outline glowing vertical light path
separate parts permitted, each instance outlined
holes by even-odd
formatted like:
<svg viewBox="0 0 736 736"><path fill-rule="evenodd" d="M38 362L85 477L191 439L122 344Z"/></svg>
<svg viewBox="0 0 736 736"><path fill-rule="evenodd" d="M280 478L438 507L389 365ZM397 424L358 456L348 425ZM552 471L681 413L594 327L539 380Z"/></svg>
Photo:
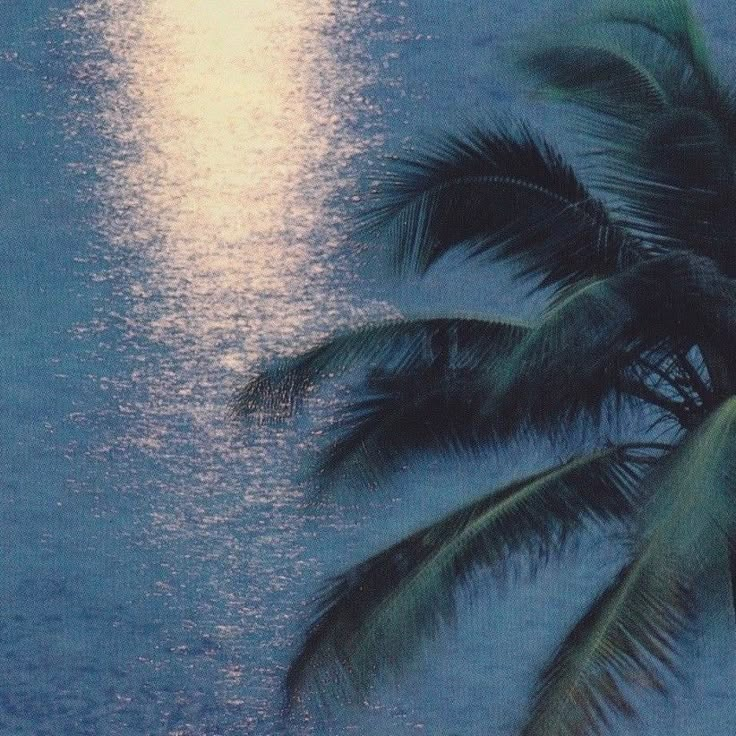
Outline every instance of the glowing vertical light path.
<svg viewBox="0 0 736 736"><path fill-rule="evenodd" d="M77 12L91 49L75 72L90 81L97 97L94 127L104 145L96 163L99 224L106 240L118 320L125 326L124 344L116 346L131 365L130 384L116 387L129 428L115 448L99 450L116 456L120 491L139 491L143 545L156 548L167 564L151 594L170 600L171 618L162 634L154 652L145 667L175 673L184 700L195 708L204 683L215 686L219 703L212 713L231 712L242 733L277 716L278 665L290 631L299 572L308 564L301 556L299 496L283 471L295 454L289 440L277 433L244 441L225 417L235 385L264 358L309 342L351 314L335 248L342 236L329 201L344 182L345 163L360 144L346 130L351 118L344 100L364 82L336 59L335 46L358 49L352 22L358 11L352 2L336 15L334 0L106 0L81 4ZM195 631L210 643L195 655L181 640L191 640ZM205 722L216 732L219 721Z"/></svg>
<svg viewBox="0 0 736 736"><path fill-rule="evenodd" d="M334 145L341 120L316 88L327 77L340 75L331 66L322 26L330 20L330 0L278 3L267 0L218 0L214 2L183 0L154 0L132 7L131 3L112 4L100 25L113 60L107 71L114 83L102 106L101 122L118 155L108 159L104 173L108 232L121 246L153 248L157 287L172 298L169 310L152 326L164 335L180 329L205 341L227 329L238 330L238 319L255 296L258 308L249 310L248 332L263 332L253 318L259 311L265 320L278 317L277 332L289 331L283 322L296 319L301 325L310 317L302 302L289 314L290 293L301 290L312 266L309 239L320 222L324 201L333 183L318 169ZM263 313L269 303L278 306L278 315ZM310 288L318 287L319 278L310 278Z"/></svg>

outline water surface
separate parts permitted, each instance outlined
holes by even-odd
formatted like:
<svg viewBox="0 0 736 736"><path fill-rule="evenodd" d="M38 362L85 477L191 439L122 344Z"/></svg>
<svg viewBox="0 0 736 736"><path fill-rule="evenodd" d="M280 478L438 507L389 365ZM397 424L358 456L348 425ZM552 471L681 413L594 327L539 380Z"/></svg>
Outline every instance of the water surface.
<svg viewBox="0 0 736 736"><path fill-rule="evenodd" d="M452 502L452 493L477 493L478 476L444 473L407 478L422 502L408 509L396 491L390 520L361 513L314 515L297 478L299 438L284 429L245 431L225 419L233 389L271 355L288 352L337 327L412 304L427 310L446 304L509 310L514 301L477 274L453 277L457 292L431 281L413 301L389 287L377 259L353 243L345 214L359 204L378 150L398 150L417 134L522 104L500 70L501 40L535 20L536 9L515 3L312 0L112 0L54 5L29 0L3 8L10 21L0 30L0 75L9 101L3 113L1 251L5 275L0 297L3 393L0 397L4 493L0 497L0 586L0 733L203 736L282 733L279 682L309 611L306 602L323 577ZM363 711L350 711L330 725L303 718L294 728L305 733L445 734L512 733L544 653L600 583L575 560L534 587L524 584L513 601L489 600L412 667L403 686L381 688ZM654 708L646 733L688 729L687 733L733 732L733 638L705 637L694 686L677 693L678 708ZM706 17L723 53L728 49L723 15L708 7ZM532 116L549 122L548 114L523 101ZM616 564L597 548L601 564Z"/></svg>

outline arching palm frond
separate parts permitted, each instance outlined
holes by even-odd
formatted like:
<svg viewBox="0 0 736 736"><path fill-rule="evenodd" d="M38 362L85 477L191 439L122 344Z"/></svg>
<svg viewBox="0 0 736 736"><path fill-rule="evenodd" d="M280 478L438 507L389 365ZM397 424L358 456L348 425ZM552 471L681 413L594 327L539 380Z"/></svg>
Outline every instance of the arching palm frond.
<svg viewBox="0 0 736 736"><path fill-rule="evenodd" d="M529 52L523 61L524 67L543 83L543 87L552 100L571 102L604 114L638 121L650 114L664 110L670 105L670 91L653 72L627 49L610 44L588 40L575 43L568 40L564 42L553 41L547 46Z"/></svg>
<svg viewBox="0 0 736 736"><path fill-rule="evenodd" d="M355 481L356 475L375 481L400 468L419 453L429 452L447 456L455 452L467 458L480 451L493 440L493 421L479 410L489 389L487 366L467 368L449 368L440 361L434 360L400 372L373 372L357 390L360 397L337 412L337 420L329 429L330 440L317 455L314 473L326 486L341 475L347 475Z"/></svg>
<svg viewBox="0 0 736 736"><path fill-rule="evenodd" d="M728 551L736 536L736 398L730 398L708 417L704 424L654 470L643 483L643 493L649 500L638 547L615 581L602 593L582 620L572 630L541 678L530 718L522 732L523 736L584 736L601 733L614 718L635 713L630 696L636 686L665 691L669 675L677 669L677 651L695 613L693 591L703 577L721 571L728 563Z"/></svg>
<svg viewBox="0 0 736 736"><path fill-rule="evenodd" d="M736 366L736 353L729 347L735 338L736 288L709 259L677 254L644 261L624 272L577 287L551 307L538 326L528 332L508 359L494 367L495 392L487 397L484 413L506 418L510 429L516 431L520 423L555 432L566 427L565 420L599 412L610 393L626 393L622 380L628 368L662 341L672 339L691 344L710 343L729 349L728 364Z"/></svg>
<svg viewBox="0 0 736 736"><path fill-rule="evenodd" d="M713 72L700 27L686 0L647 0L635 2L602 3L576 24L565 26L565 35L545 38L522 54L521 64L536 76L546 90L563 99L623 120L641 123L652 113L660 112L666 107L699 109L730 131L734 111L731 98ZM576 74L572 64L578 65Z"/></svg>
<svg viewBox="0 0 736 736"><path fill-rule="evenodd" d="M456 447L466 452L536 433L563 433L580 420L607 433L612 430L609 421L619 417L620 401L627 394L656 404L658 395L631 392L632 383L626 381L627 372L641 354L646 354L669 333L655 321L654 302L659 310L665 284L649 283L648 272L661 273L659 266L642 264L637 269L575 287L547 311L540 323L524 331L504 354L496 353L494 361L475 361L452 367L430 355L392 371L374 371L360 388L361 398L341 410L332 429L332 440L319 455L316 471L326 483L338 473L358 469L377 478L397 468L419 450L444 453ZM678 321L678 330L688 325L679 312L670 316L669 327ZM674 405L658 401L659 408L670 411ZM687 308L681 300L672 306Z"/></svg>
<svg viewBox="0 0 736 736"><path fill-rule="evenodd" d="M361 398L342 408L332 428L331 440L317 456L316 473L327 485L338 475L363 476L375 481L401 467L418 452L449 453L455 450L465 455L502 445L509 440L562 435L582 422L590 435L610 433L621 420L630 433L630 416L622 411L624 401L634 408L644 402L650 406L652 421L662 422L669 415L672 426L693 427L713 405L713 390L702 359L692 355L694 345L704 339L720 345L729 331L730 315L736 307L736 296L708 262L679 255L660 258L618 275L577 287L549 309L539 324L527 330L514 347L491 362L475 361L450 368L444 360L417 361L394 372L374 371L358 389Z"/></svg>
<svg viewBox="0 0 736 736"><path fill-rule="evenodd" d="M611 446L511 484L473 502L436 523L417 532L331 581L322 598L319 613L290 669L286 684L291 700L303 693L306 686L326 698L364 691L381 670L400 668L426 638L434 634L440 625L454 620L458 590L472 591L475 572L486 567L501 575L511 563L513 553L524 552L533 561L542 561L560 550L573 532L586 522L605 523L629 516L638 506L641 476L662 450L662 445Z"/></svg>
<svg viewBox="0 0 736 736"><path fill-rule="evenodd" d="M664 39L675 49L684 55L695 71L704 81L712 77L712 71L710 57L700 25L687 0L608 0L600 5L599 14L599 22L638 26Z"/></svg>
<svg viewBox="0 0 736 736"><path fill-rule="evenodd" d="M291 416L305 394L321 380L347 374L357 370L401 372L414 366L438 361L461 368L470 364L492 365L499 357L507 354L528 329L523 323L463 318L437 318L433 319L391 320L370 324L335 335L313 348L296 356L277 361L249 382L236 394L233 410L238 417L256 416L261 418Z"/></svg>
<svg viewBox="0 0 736 736"><path fill-rule="evenodd" d="M565 39L553 39L527 53L523 64L553 98L573 103L596 114L580 122L601 146L596 160L603 165L592 183L615 201L619 219L631 232L660 247L687 248L715 259L730 274L736 273L736 262L728 235L736 224L732 203L736 195L734 168L736 161L736 108L732 94L714 77L698 25L686 1L676 0L653 0L644 3L618 2L604 6L590 21L583 23L577 33L566 28Z"/></svg>
<svg viewBox="0 0 736 736"><path fill-rule="evenodd" d="M459 248L470 257L486 257L510 260L519 266L521 276L535 278L541 286L563 287L584 279L612 273L640 257L641 245L613 222L601 202L593 198L558 152L524 125L501 126L495 131L472 130L463 135L447 135L417 154L415 158L397 161L378 189L378 205L366 215L366 227L388 226L398 272L425 272L450 250Z"/></svg>
<svg viewBox="0 0 736 736"><path fill-rule="evenodd" d="M368 370L357 389L360 398L337 410L337 420L330 426L313 470L324 486L334 479L356 471L374 481L399 468L419 452L447 453L457 450L466 454L536 433L563 433L582 419L592 429L605 435L622 416L620 400L631 396L669 414L685 425L693 425L707 408L701 396L708 388L696 375L674 376L672 338L682 351L709 337L717 345L734 336L729 315L736 311L736 295L709 261L677 254L644 261L627 271L570 289L547 312L536 327L475 320L427 320L381 323L340 335L254 379L238 396L241 415L272 410L274 403L291 411L307 388L320 379L360 367ZM668 384L663 391L658 375Z"/></svg>

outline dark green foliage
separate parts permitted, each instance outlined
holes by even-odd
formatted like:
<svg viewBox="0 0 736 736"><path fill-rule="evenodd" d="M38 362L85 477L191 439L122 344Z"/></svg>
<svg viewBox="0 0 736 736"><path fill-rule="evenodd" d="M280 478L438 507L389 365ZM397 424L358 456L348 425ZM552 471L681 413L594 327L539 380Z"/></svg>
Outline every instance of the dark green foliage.
<svg viewBox="0 0 736 736"><path fill-rule="evenodd" d="M501 575L520 552L537 563L560 551L573 532L587 522L602 524L629 517L638 505L642 473L664 448L655 446L613 446L587 456L574 458L562 465L498 489L414 534L336 578L323 593L319 614L289 672L287 688L293 696L318 664L324 690L345 677L349 686L364 691L377 671L397 666L443 623L454 620L459 589L472 590L476 571L486 567Z"/></svg>
<svg viewBox="0 0 736 736"><path fill-rule="evenodd" d="M632 715L634 711L625 691L635 683L666 692L668 677L678 672L678 648L694 622L697 584L728 561L729 543L736 533L736 505L734 499L736 460L736 398L730 398L709 416L671 455L656 465L642 485L641 494L646 499L630 561L569 634L541 678L524 736L577 736L600 732L614 714Z"/></svg>
<svg viewBox="0 0 736 736"><path fill-rule="evenodd" d="M516 344L528 328L522 323L472 319L439 318L435 319L393 320L371 324L333 336L314 348L293 358L282 359L244 386L236 395L233 408L237 416L256 416L262 419L290 417L305 395L321 379L348 375L355 370L381 371L395 373L415 370L417 366L439 361L448 366L459 369L492 363Z"/></svg>
<svg viewBox="0 0 736 736"><path fill-rule="evenodd" d="M736 141L736 97L713 75L701 35L686 2L662 0L638 3L617 2L568 35L563 44L556 41L528 51L523 62L549 95L595 113L584 120L583 127L599 144L600 173L594 183L617 201L621 222L649 243L672 248L687 248L715 259L730 276L736 274L736 264L730 239L736 221L734 211L734 145Z"/></svg>
<svg viewBox="0 0 736 736"><path fill-rule="evenodd" d="M472 130L463 135L451 135L437 142L415 158L400 160L379 188L380 204L367 214L363 226L374 229L387 228L395 245L394 262L400 274L408 271L425 272L451 249L462 248L470 258L508 259L519 264L521 276L534 277L538 286L567 286L583 279L613 273L623 264L634 262L642 251L641 244L612 222L603 205L592 196L553 147L521 124L493 131Z"/></svg>
<svg viewBox="0 0 736 736"><path fill-rule="evenodd" d="M285 687L291 704L316 694L324 701L363 694L384 670L397 670L446 624L454 622L459 597L477 592L480 570L502 576L519 557L539 566L590 526L626 525L630 552L617 576L567 635L541 675L522 736L585 736L609 731L623 717L634 716L637 687L665 693L681 666L683 645L699 622L699 606L712 578L727 572L736 581L736 97L716 75L695 18L685 0L617 0L599 6L575 28L526 49L521 64L551 100L574 104L585 140L595 146L591 176L585 183L546 140L521 123L449 135L396 162L377 187L374 204L361 223L365 231L388 244L398 276L421 277L450 252L459 251L481 269L506 260L548 303L533 324L446 316L373 324L344 333L262 372L239 392L234 409L240 417L289 417L316 384L336 377L349 384L352 399L338 411L315 467L326 489L341 478L354 488L367 474L375 482L425 452L443 457L460 449L469 463L476 451L501 449L517 438L556 448L568 462L479 495L477 500L416 531L330 581L320 599L317 614L290 668Z"/></svg>

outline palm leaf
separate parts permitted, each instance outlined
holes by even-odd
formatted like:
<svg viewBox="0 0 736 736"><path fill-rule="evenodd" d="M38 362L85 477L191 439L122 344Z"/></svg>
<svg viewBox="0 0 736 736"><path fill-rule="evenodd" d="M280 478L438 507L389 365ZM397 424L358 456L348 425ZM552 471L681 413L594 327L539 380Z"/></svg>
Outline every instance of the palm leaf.
<svg viewBox="0 0 736 736"><path fill-rule="evenodd" d="M637 258L642 246L611 220L602 204L590 194L563 159L547 142L533 134L525 125L501 127L496 131L471 130L463 135L450 135L434 143L411 159L397 161L392 171L385 176L378 193L379 203L365 218L365 226L376 229L386 226L395 249L395 264L397 271L424 273L451 249L461 248L467 256L509 260L519 266L520 276L535 279L543 286L566 286L585 278L612 273Z"/></svg>
<svg viewBox="0 0 736 736"><path fill-rule="evenodd" d="M439 452L445 457L454 450L465 457L482 448L492 437L492 428L481 412L483 396L492 388L487 384L488 373L477 366L470 368L449 368L440 360L433 360L400 372L373 372L364 385L359 386L360 397L338 411L337 419L329 429L330 440L317 454L314 475L326 485L330 485L341 474L349 474L353 481L357 474L371 481L379 480L402 466L419 452Z"/></svg>
<svg viewBox="0 0 736 736"><path fill-rule="evenodd" d="M711 63L700 24L695 17L688 0L616 0L602 6L600 10L600 22L612 24L623 24L642 28L664 39L685 56L696 71L706 80L710 75Z"/></svg>
<svg viewBox="0 0 736 736"><path fill-rule="evenodd" d="M736 398L728 399L709 419L647 477L642 492L650 501L641 532L641 542L614 582L600 595L584 618L572 630L541 678L530 718L522 732L523 736L580 736L601 733L620 715L632 716L635 711L630 699L632 688L639 686L665 691L669 675L677 671L677 649L693 620L693 590L703 577L728 564L728 550L736 534Z"/></svg>
<svg viewBox="0 0 736 736"><path fill-rule="evenodd" d="M685 0L655 0L640 2L618 1L601 7L576 25L566 26L564 36L543 38L522 54L521 62L542 84L545 90L558 94L561 98L622 119L640 121L648 113L660 111L663 106L688 107L706 112L723 122L729 118L730 98L713 75L699 26ZM578 70L574 74L573 62Z"/></svg>
<svg viewBox="0 0 736 736"><path fill-rule="evenodd" d="M626 517L636 508L640 478L660 448L649 446L619 446L607 448L511 484L484 497L417 532L333 580L322 595L318 615L290 669L285 686L292 700L310 686L325 698L364 691L380 670L399 668L427 637L433 636L441 625L455 618L458 590L471 591L477 570L490 567L500 574L509 566L511 554L522 551L538 562L561 550L571 533L587 521L602 524Z"/></svg>
<svg viewBox="0 0 736 736"><path fill-rule="evenodd" d="M621 378L629 367L654 347L670 340L683 346L707 343L728 351L727 363L736 366L736 354L733 350L736 309L736 291L731 280L724 277L709 259L677 254L644 261L622 273L577 287L550 308L538 326L527 333L508 359L494 366L493 385L496 389L487 399L482 411L506 419L508 431L517 431L522 423L551 431L567 428L566 420L587 416L598 417L608 395L621 393Z"/></svg>
<svg viewBox="0 0 736 736"><path fill-rule="evenodd" d="M528 435L563 433L583 421L589 431L610 432L614 423L629 420L622 410L624 401L639 408L641 400L657 408L653 421L664 411L684 426L692 426L706 410L711 397L709 388L691 367L690 374L682 374L688 364L683 358L697 342L710 338L713 345L733 344L734 287L709 261L677 254L650 260L619 274L574 287L549 308L538 325L518 333L518 338L503 349L493 348L493 358L447 361L447 351L437 350L394 370L373 370L359 389L359 398L341 409L316 462L315 473L327 486L339 475L364 475L375 481L398 468L418 452L468 453Z"/></svg>
<svg viewBox="0 0 736 736"><path fill-rule="evenodd" d="M348 374L355 370L378 370L401 372L419 364L440 361L462 368L467 363L490 365L517 343L527 329L522 323L460 318L438 318L434 319L393 320L369 324L331 337L315 347L294 357L280 360L247 383L237 394L234 401L234 412L239 417L291 416L303 397L319 380Z"/></svg>
<svg viewBox="0 0 736 736"><path fill-rule="evenodd" d="M568 41L563 44L557 43L529 53L522 58L524 68L542 82L551 99L575 103L599 112L619 117L639 119L648 114L666 109L670 102L669 92L653 72L626 49L589 41L573 44Z"/></svg>
<svg viewBox="0 0 736 736"><path fill-rule="evenodd" d="M600 10L591 21L582 24L578 31L566 29L565 38L546 41L524 55L523 64L552 98L573 103L596 114L580 120L585 130L601 145L596 162L604 164L592 184L617 203L616 219L632 233L662 248L687 248L715 259L730 274L736 273L736 263L727 234L736 226L734 172L736 160L736 108L733 97L713 75L699 29L686 2L678 0L653 0L641 3L617 2Z"/></svg>

